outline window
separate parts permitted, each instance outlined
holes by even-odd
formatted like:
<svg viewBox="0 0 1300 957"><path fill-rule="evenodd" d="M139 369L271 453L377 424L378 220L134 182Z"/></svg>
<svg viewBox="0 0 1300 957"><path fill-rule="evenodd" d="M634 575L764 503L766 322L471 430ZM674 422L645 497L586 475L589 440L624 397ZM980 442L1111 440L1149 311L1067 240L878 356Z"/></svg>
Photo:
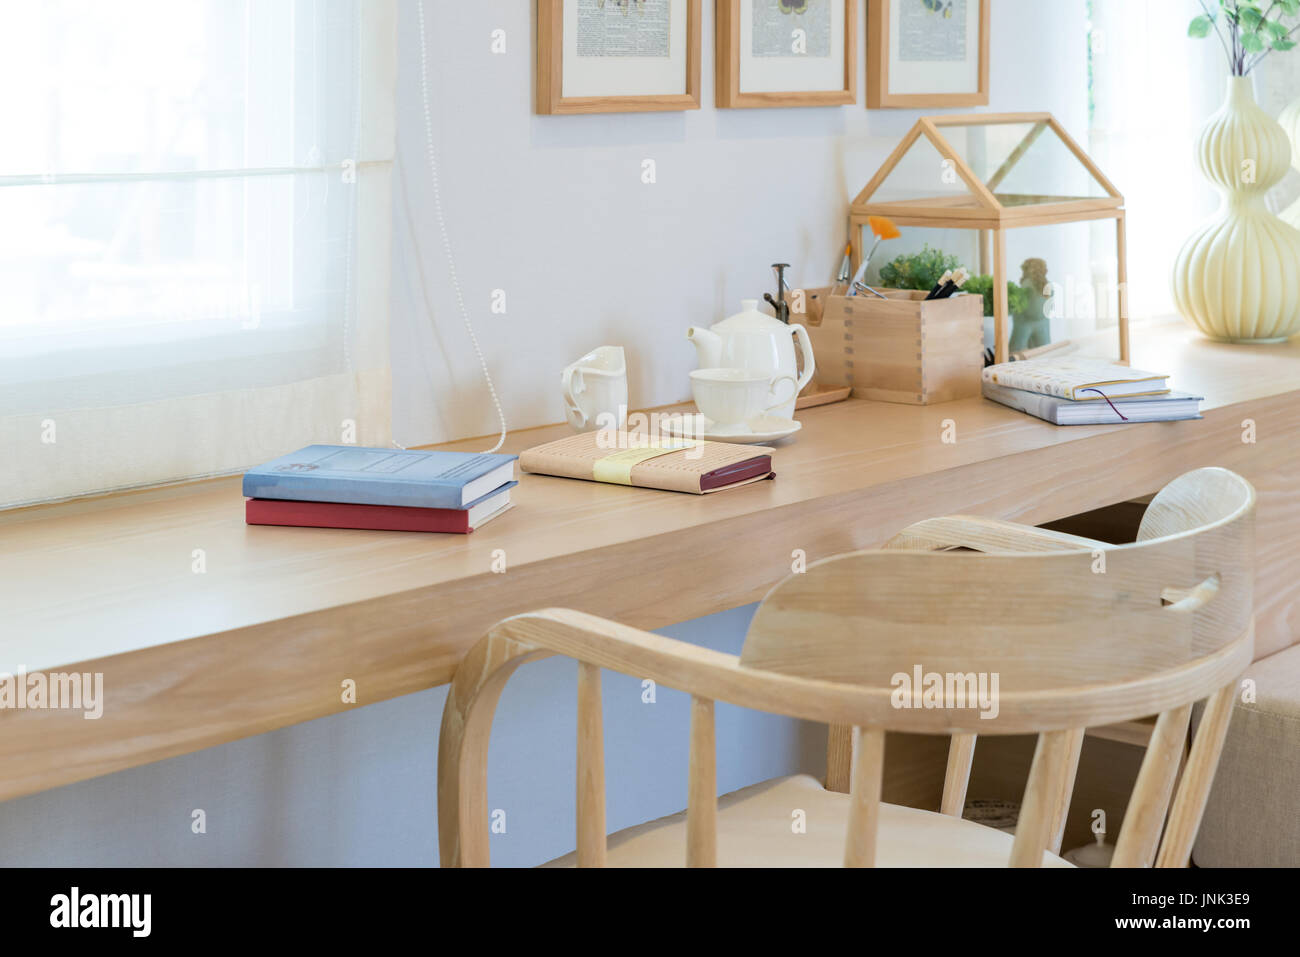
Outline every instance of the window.
<svg viewBox="0 0 1300 957"><path fill-rule="evenodd" d="M1192 0L1089 0L1090 124L1089 152L1126 197L1130 313L1135 320L1175 313L1170 283L1173 265L1184 242L1213 213L1221 198L1199 169L1194 147L1202 127L1224 101L1229 68L1217 38L1189 39L1186 25L1202 8ZM1295 81L1284 72L1294 68L1293 53L1270 57L1253 75L1258 98L1274 114L1295 95ZM1273 99L1265 94L1273 87L1283 94Z"/></svg>
<svg viewBox="0 0 1300 957"><path fill-rule="evenodd" d="M313 441L388 443L387 371L388 182L391 163L394 17L391 2L362 0L49 0L12 6L0 38L0 129L6 131L0 157L0 506L233 471Z"/></svg>

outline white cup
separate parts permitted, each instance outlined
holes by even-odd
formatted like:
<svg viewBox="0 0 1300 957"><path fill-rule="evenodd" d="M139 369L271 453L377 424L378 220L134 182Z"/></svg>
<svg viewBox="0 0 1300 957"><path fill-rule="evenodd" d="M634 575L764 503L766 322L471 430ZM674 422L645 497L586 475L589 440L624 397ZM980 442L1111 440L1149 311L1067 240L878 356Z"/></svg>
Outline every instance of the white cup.
<svg viewBox="0 0 1300 957"><path fill-rule="evenodd" d="M627 418L628 388L624 348L615 346L600 346L565 368L562 373L562 387L566 416L572 427L579 432L589 432L599 428L624 430Z"/></svg>
<svg viewBox="0 0 1300 957"><path fill-rule="evenodd" d="M791 375L777 375L736 368L706 368L690 372L693 393L698 410L720 427L732 427L742 425L759 414L769 412L790 400L790 395L769 405L769 398L780 380L789 380L792 390L797 390L797 379Z"/></svg>

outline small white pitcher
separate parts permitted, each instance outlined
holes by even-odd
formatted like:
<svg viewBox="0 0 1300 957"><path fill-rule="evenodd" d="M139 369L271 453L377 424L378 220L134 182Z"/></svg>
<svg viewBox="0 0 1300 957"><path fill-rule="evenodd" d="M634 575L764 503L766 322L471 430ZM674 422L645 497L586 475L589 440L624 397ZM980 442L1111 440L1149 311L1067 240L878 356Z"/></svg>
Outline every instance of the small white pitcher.
<svg viewBox="0 0 1300 957"><path fill-rule="evenodd" d="M628 396L626 362L623 346L600 346L564 368L562 375L562 387L566 416L571 426L580 433L615 426L621 431L626 427Z"/></svg>

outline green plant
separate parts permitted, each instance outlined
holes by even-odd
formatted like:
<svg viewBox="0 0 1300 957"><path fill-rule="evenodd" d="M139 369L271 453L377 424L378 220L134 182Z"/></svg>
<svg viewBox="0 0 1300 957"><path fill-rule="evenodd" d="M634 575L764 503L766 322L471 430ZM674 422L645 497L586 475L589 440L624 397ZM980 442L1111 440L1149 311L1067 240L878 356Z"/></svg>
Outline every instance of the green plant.
<svg viewBox="0 0 1300 957"><path fill-rule="evenodd" d="M887 288L929 291L936 285L943 273L960 268L960 258L925 244L920 252L901 255L882 267L880 273L880 285ZM984 300L984 315L994 315L992 275L971 275L962 288L963 292L982 296ZM1007 281L1009 315L1022 314L1029 306L1027 291L1014 281Z"/></svg>
<svg viewBox="0 0 1300 957"><path fill-rule="evenodd" d="M1300 0L1217 0L1217 10L1214 6L1215 0L1199 0L1204 13L1194 18L1188 28L1188 35L1194 38L1204 38L1214 31L1222 43L1233 76L1246 76L1274 50L1285 52L1295 47L1298 41L1294 37L1300 26L1286 23L1284 18L1300 16Z"/></svg>
<svg viewBox="0 0 1300 957"><path fill-rule="evenodd" d="M934 249L925 244L920 252L900 255L880 269L879 284L888 288L930 291L945 272L959 268L959 259L938 249Z"/></svg>
<svg viewBox="0 0 1300 957"><path fill-rule="evenodd" d="M984 315L989 316L994 314L993 293L993 279L991 275L985 274L972 276L963 287L964 292L982 296L984 300ZM1007 281L1009 313L1013 315L1023 312L1028 306L1028 299L1025 289L1013 281Z"/></svg>

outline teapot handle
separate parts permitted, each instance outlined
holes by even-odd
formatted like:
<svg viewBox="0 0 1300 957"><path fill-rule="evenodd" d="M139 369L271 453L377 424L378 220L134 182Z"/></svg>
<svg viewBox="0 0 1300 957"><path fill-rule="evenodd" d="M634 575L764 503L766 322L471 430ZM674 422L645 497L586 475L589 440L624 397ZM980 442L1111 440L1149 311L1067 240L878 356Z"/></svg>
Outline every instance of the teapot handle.
<svg viewBox="0 0 1300 957"><path fill-rule="evenodd" d="M803 364L803 370L797 381L794 395L797 397L812 379L815 372L815 361L810 337L805 327L801 324L793 324L791 328L801 348Z"/></svg>

